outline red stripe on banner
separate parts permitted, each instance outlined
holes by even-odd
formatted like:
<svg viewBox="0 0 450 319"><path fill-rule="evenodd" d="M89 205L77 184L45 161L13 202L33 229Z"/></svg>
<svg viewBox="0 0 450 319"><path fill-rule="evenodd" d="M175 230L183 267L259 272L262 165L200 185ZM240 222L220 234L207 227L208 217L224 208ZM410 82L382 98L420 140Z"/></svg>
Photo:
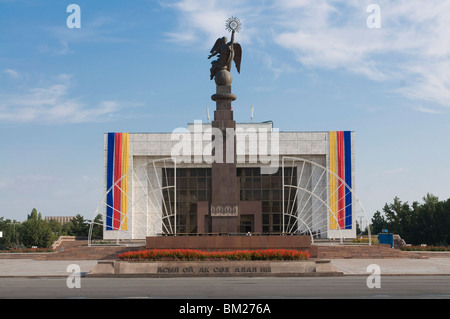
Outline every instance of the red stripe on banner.
<svg viewBox="0 0 450 319"><path fill-rule="evenodd" d="M344 135L343 131L337 131L337 138L338 160L338 175L340 179L338 181L338 215L339 227L344 230L345 227L345 186L343 181L345 180L345 163L344 140Z"/></svg>
<svg viewBox="0 0 450 319"><path fill-rule="evenodd" d="M114 188L114 200L113 229L117 231L120 227L120 222L121 200L121 181L119 181L121 177L122 155L122 133L115 133L115 142L114 165L114 182L116 186Z"/></svg>

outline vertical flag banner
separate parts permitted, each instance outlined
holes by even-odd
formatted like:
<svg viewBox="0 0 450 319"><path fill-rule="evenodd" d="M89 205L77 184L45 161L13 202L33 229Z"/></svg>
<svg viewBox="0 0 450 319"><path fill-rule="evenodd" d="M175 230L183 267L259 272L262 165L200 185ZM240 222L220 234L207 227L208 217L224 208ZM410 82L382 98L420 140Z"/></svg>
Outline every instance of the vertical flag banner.
<svg viewBox="0 0 450 319"><path fill-rule="evenodd" d="M348 188L352 188L352 162L351 131L344 131L344 148L345 148L344 152L345 160L344 158L345 166L345 182L348 187L346 188L345 201L345 229L352 229L352 194Z"/></svg>
<svg viewBox="0 0 450 319"><path fill-rule="evenodd" d="M340 230L345 228L344 212L345 214L345 187L344 182L345 175L344 177L345 172L344 149L343 131L337 131L337 139L338 161L338 177L339 175L338 184L338 221Z"/></svg>
<svg viewBox="0 0 450 319"><path fill-rule="evenodd" d="M113 226L114 230L119 229L120 225L121 200L121 176L122 142L122 133L115 133L115 138L114 161L114 179L113 202L114 206L113 221Z"/></svg>
<svg viewBox="0 0 450 319"><path fill-rule="evenodd" d="M352 188L352 156L351 131L329 131L329 154L330 183L329 187L330 191L330 229L352 229L352 194L349 188Z"/></svg>
<svg viewBox="0 0 450 319"><path fill-rule="evenodd" d="M107 200L106 213L106 230L112 230L113 222L112 224L113 214L113 193L111 189L113 185L114 175L114 153L115 133L108 133L107 150L107 184L106 188L108 192L106 200Z"/></svg>
<svg viewBox="0 0 450 319"><path fill-rule="evenodd" d="M120 217L120 224L122 230L128 230L128 209L129 175L128 177L129 169L129 133L123 133L122 136L122 176L125 176L122 181L122 189L123 191L121 195L121 211L122 213Z"/></svg>
<svg viewBox="0 0 450 319"><path fill-rule="evenodd" d="M330 184L330 219L329 217L330 223L330 229L337 229L337 177L336 179L337 171L337 155L336 132L332 130L329 134L329 165L331 173L329 178Z"/></svg>
<svg viewBox="0 0 450 319"><path fill-rule="evenodd" d="M129 133L108 133L108 139L107 143L108 147L107 152L107 189L106 226L106 230L128 230L128 176L122 177L128 173L129 165L129 161L128 157L129 153Z"/></svg>

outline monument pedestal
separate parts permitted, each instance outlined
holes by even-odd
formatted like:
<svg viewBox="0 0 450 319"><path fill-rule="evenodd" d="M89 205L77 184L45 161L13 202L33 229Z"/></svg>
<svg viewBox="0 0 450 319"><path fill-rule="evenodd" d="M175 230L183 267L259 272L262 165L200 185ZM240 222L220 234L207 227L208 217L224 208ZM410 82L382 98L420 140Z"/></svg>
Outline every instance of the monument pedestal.
<svg viewBox="0 0 450 319"><path fill-rule="evenodd" d="M212 100L216 102L216 109L214 113L214 120L212 123L212 128L220 129L222 140L218 143L214 143L215 147L212 155L214 160L212 164L211 181L212 188L210 211L211 233L235 233L239 232L240 223L239 212L239 202L238 182L236 174L236 140L235 136L236 124L233 118L233 114L231 102L236 100L236 96L231 93L231 86L232 78L230 73L226 70L222 70L217 73L215 80L216 84L216 94L212 95ZM220 150L222 154L217 154Z"/></svg>

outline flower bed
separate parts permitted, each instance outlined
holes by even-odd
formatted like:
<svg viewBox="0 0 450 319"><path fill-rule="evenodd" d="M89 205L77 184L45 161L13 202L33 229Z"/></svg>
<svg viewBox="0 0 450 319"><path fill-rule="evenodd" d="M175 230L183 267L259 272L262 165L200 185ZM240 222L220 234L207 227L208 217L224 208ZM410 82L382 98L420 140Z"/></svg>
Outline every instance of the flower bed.
<svg viewBox="0 0 450 319"><path fill-rule="evenodd" d="M449 247L443 246L405 246L401 247L401 250L406 251L446 251L450 251Z"/></svg>
<svg viewBox="0 0 450 319"><path fill-rule="evenodd" d="M245 260L307 260L311 257L307 252L294 250L278 249L256 250L243 250L220 252L211 252L187 249L148 249L150 250L136 251L132 251L121 254L118 255L118 259L126 261L209 261L234 260L238 261Z"/></svg>

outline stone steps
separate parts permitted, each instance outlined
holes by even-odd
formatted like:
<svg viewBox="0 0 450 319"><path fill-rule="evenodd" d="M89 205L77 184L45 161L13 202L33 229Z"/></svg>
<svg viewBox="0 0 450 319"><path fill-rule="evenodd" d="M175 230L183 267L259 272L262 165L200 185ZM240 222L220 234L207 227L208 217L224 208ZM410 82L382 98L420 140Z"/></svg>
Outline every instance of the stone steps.
<svg viewBox="0 0 450 319"><path fill-rule="evenodd" d="M24 259L47 260L117 260L117 255L128 251L143 250L145 246L116 246L112 245L106 246L93 246L89 247L87 240L76 240L72 241L63 241L56 251L52 253L35 253L13 254L0 254L0 259ZM313 259L344 259L348 258L363 259L394 258L423 258L441 256L450 257L450 253L443 254L404 252L398 249L394 249L387 245L374 245L370 246L366 245L338 244L329 244L321 243L311 247L316 253L312 255Z"/></svg>
<svg viewBox="0 0 450 319"><path fill-rule="evenodd" d="M70 259L79 260L117 260L117 255L125 252L135 250L144 249L144 247L134 247L112 246L103 247L87 246L81 246L77 247L73 247L64 249L64 251L52 254L46 254L38 257L39 259L44 260L72 260Z"/></svg>
<svg viewBox="0 0 450 319"><path fill-rule="evenodd" d="M372 258L409 258L409 255L404 253L400 250L392 248L387 245L374 245L370 246L364 245L365 246L359 245L318 245L318 258L334 259L351 258L359 258L363 259Z"/></svg>
<svg viewBox="0 0 450 319"><path fill-rule="evenodd" d="M386 245L374 245L370 246L364 245L317 245L317 255L312 258L325 259L356 258L410 258L410 255L397 249L393 249ZM79 246L64 247L64 251L53 254L46 254L41 256L47 260L66 259L82 259L113 260L117 260L117 255L124 252L128 251L145 249L145 247L107 246L105 247L81 245Z"/></svg>
<svg viewBox="0 0 450 319"><path fill-rule="evenodd" d="M136 247L116 246L112 245L108 246L94 246L88 247L88 240L63 240L54 252L46 253L24 253L4 254L0 254L0 259L23 259L46 260L117 260L117 255L124 252L135 250L145 249L145 247Z"/></svg>

